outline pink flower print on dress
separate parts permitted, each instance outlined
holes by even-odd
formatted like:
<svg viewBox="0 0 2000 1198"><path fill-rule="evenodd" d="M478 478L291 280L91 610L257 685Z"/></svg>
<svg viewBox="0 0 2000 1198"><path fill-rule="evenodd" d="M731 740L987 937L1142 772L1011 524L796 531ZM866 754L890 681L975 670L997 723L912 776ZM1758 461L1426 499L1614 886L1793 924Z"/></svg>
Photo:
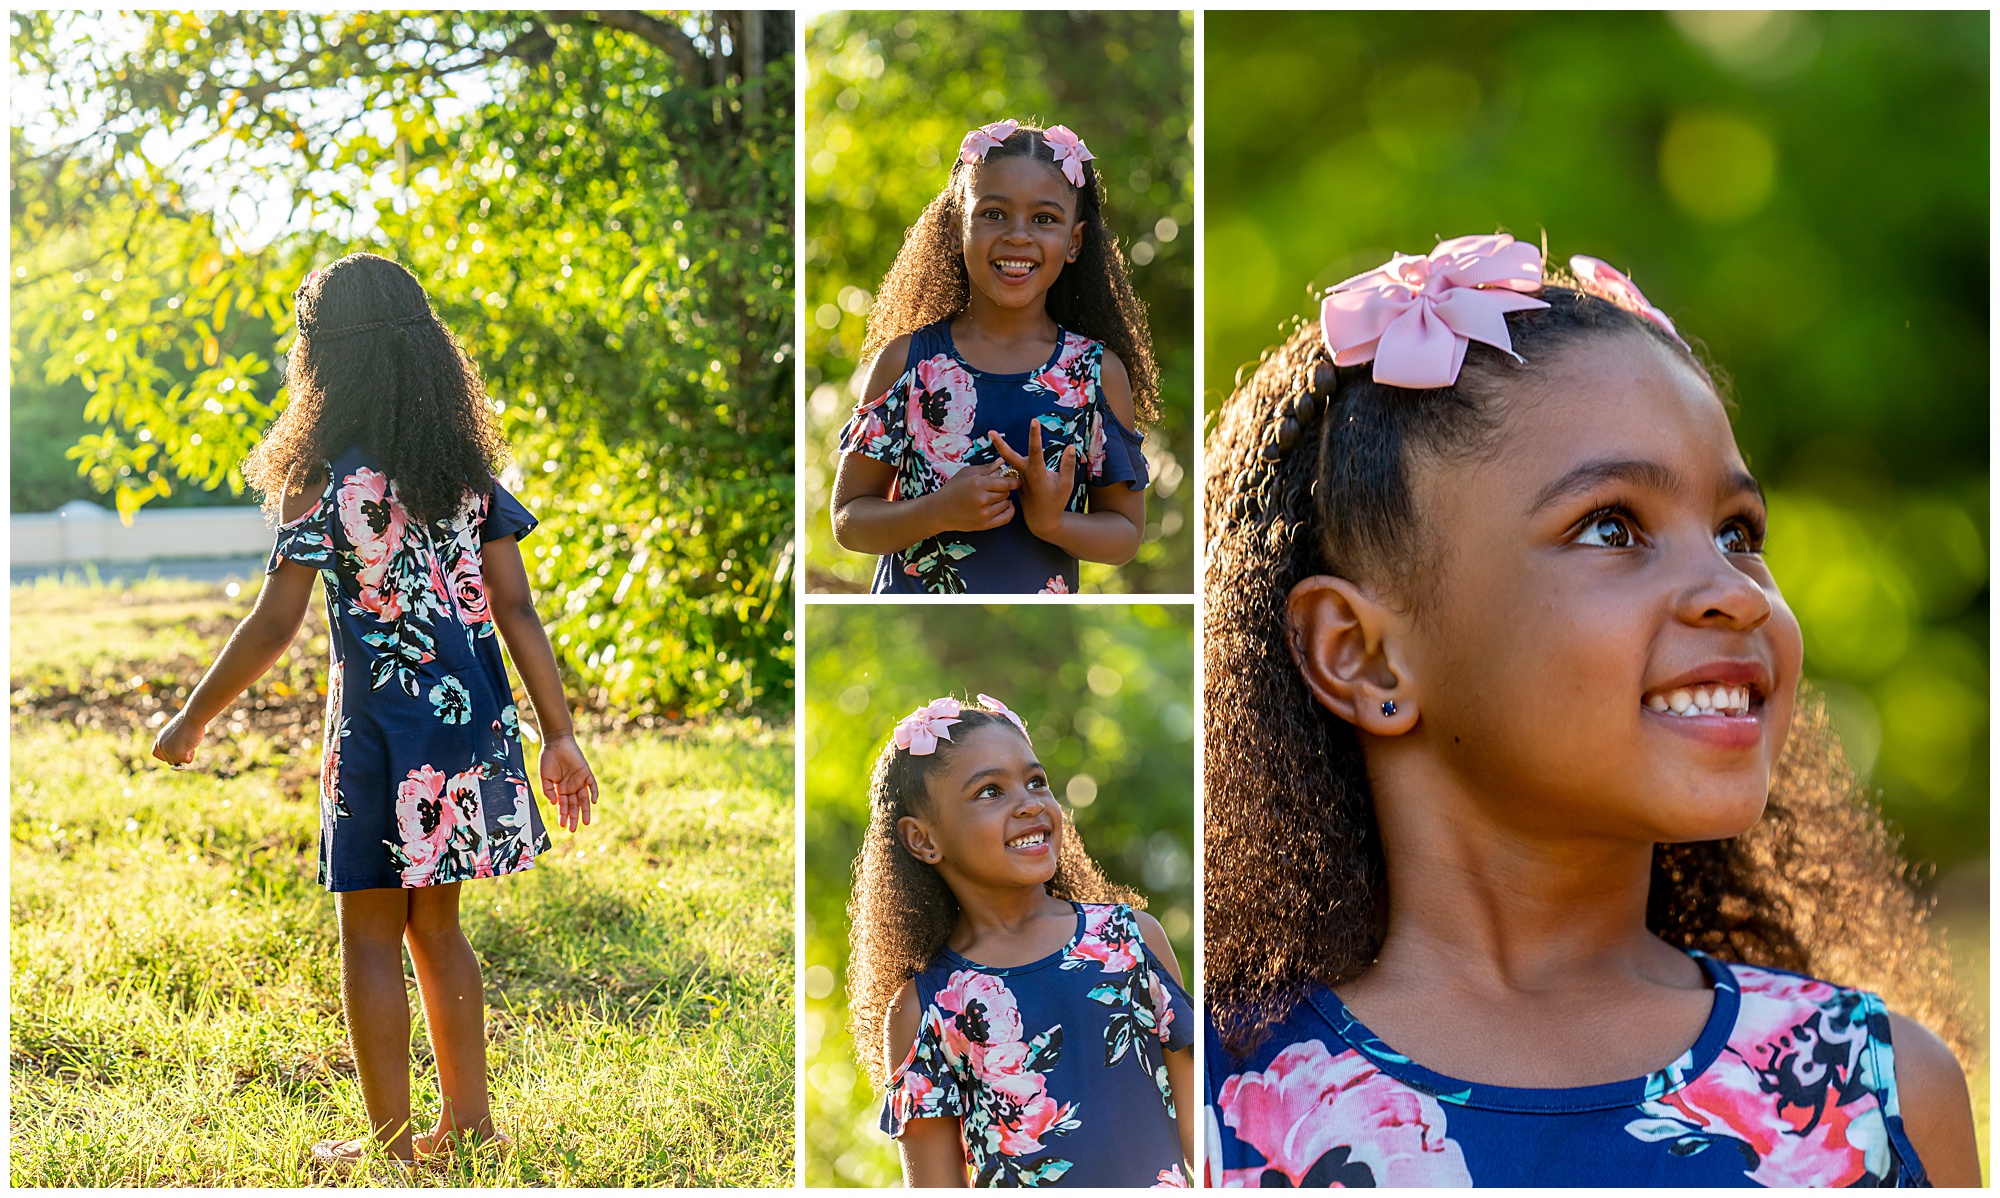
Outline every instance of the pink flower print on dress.
<svg viewBox="0 0 2000 1198"><path fill-rule="evenodd" d="M403 884L412 887L425 885L443 857L456 821L455 807L444 798L448 776L428 764L410 772L399 786L396 812L402 853L409 863L403 870Z"/></svg>
<svg viewBox="0 0 2000 1198"><path fill-rule="evenodd" d="M915 379L909 394L906 421L914 445L942 479L949 480L963 467L975 444L971 435L977 408L977 388L972 376L958 363L940 354L917 364L913 369Z"/></svg>
<svg viewBox="0 0 2000 1198"><path fill-rule="evenodd" d="M1641 1105L1642 1118L1627 1124L1626 1131L1641 1140L1675 1140L1687 1136L1720 1136L1739 1140L1757 1153L1759 1163L1745 1174L1764 1186L1844 1186L1889 1174L1891 1151L1878 1099L1870 1091L1841 1105L1842 1091L1851 1093L1867 1047L1866 1014L1839 989L1818 980L1746 967L1735 967L1742 1000L1728 1046L1711 1067L1681 1089Z"/></svg>
<svg viewBox="0 0 2000 1198"><path fill-rule="evenodd" d="M1071 593L1066 583L1066 579L1061 576L1052 576L1044 587L1037 593L1044 594L1066 595Z"/></svg>
<svg viewBox="0 0 2000 1198"><path fill-rule="evenodd" d="M1171 999L1157 971L1149 969L1146 976L1146 983L1152 1009L1156 1014L1157 1025L1154 1031L1163 1045L1170 1040L1170 1028L1175 1016Z"/></svg>
<svg viewBox="0 0 2000 1198"><path fill-rule="evenodd" d="M971 1062L976 1073L982 1072L988 1047L1022 1041L1023 1028L1016 1001L1000 978L972 970L958 970L952 974L947 986L937 994L935 1003L946 1016L941 1029L946 1050L954 1058Z"/></svg>
<svg viewBox="0 0 2000 1198"><path fill-rule="evenodd" d="M1106 448L1105 419L1089 420L1090 431L1088 444L1084 452L1087 476L1101 475L1104 471Z"/></svg>
<svg viewBox="0 0 2000 1198"><path fill-rule="evenodd" d="M1292 1044L1276 1056L1267 1070L1246 1072L1226 1079L1216 1100L1224 1121L1242 1141L1264 1155L1267 1165L1226 1171L1224 1185L1258 1187L1266 1169L1282 1172L1296 1188L1316 1166L1367 1174L1369 1183L1378 1186L1470 1186L1472 1181L1460 1146L1446 1136L1445 1108L1433 1097L1401 1085L1354 1050L1333 1057L1321 1041L1315 1040Z"/></svg>
<svg viewBox="0 0 2000 1198"><path fill-rule="evenodd" d="M403 542L408 518L387 476L363 466L346 478L338 489L337 506L341 524L362 564L357 574L360 606L387 621L400 620L404 614L403 600L388 583L387 576L393 555Z"/></svg>
<svg viewBox="0 0 2000 1198"><path fill-rule="evenodd" d="M1092 380L1079 361L1090 348L1090 342L1078 337L1066 334L1063 348L1055 361L1033 381L1055 394L1055 402L1061 407L1075 409L1087 406L1093 398L1089 384Z"/></svg>
<svg viewBox="0 0 2000 1198"><path fill-rule="evenodd" d="M999 1151L1012 1156L1025 1156L1042 1150L1042 1138L1071 1115L1074 1104L1059 1104L1047 1094L1045 1074L1024 1069L1015 1064L1012 1072L998 1073L982 1068L980 1072L983 1083L1000 1099L994 1125L999 1130ZM1017 1056L1025 1059L1026 1045L1017 1043L1006 1046L1021 1049Z"/></svg>
<svg viewBox="0 0 2000 1198"><path fill-rule="evenodd" d="M1189 1188L1188 1183L1181 1171L1180 1166L1178 1164L1158 1172L1156 1184L1152 1188Z"/></svg>
<svg viewBox="0 0 2000 1198"><path fill-rule="evenodd" d="M1128 918L1120 918L1123 908L1113 904L1085 906L1085 929L1067 956L1098 962L1105 972L1122 973L1135 969L1142 959L1141 944L1135 922Z"/></svg>

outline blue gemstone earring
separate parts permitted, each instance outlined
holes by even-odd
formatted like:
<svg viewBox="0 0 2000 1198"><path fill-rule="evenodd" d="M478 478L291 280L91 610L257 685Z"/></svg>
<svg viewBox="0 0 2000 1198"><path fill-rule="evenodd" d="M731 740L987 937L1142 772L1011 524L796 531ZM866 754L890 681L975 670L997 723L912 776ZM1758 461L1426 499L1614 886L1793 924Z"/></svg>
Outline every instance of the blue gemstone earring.
<svg viewBox="0 0 2000 1198"><path fill-rule="evenodd" d="M1393 717L1397 712L1397 704L1392 700L1387 700L1382 703L1380 708L1381 714L1385 717Z"/></svg>

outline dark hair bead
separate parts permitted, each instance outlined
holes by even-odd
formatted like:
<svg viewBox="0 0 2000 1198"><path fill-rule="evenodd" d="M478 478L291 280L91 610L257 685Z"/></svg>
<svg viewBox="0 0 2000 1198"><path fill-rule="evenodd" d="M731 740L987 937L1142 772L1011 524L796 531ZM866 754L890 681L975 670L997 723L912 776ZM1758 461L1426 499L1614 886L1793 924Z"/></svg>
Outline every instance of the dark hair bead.
<svg viewBox="0 0 2000 1198"><path fill-rule="evenodd" d="M1266 443L1259 449L1259 457L1265 462L1276 462L1283 456L1284 452L1277 443Z"/></svg>
<svg viewBox="0 0 2000 1198"><path fill-rule="evenodd" d="M1301 431L1300 421L1288 416L1280 422L1277 432L1276 445L1281 453L1289 453L1299 442Z"/></svg>
<svg viewBox="0 0 2000 1198"><path fill-rule="evenodd" d="M1309 423L1318 416L1320 408L1320 397L1309 391L1301 393L1294 398L1291 407L1291 417L1302 425Z"/></svg>
<svg viewBox="0 0 2000 1198"><path fill-rule="evenodd" d="M1322 360L1315 364L1313 374L1313 392L1322 398L1331 396L1336 386L1336 371L1331 361Z"/></svg>

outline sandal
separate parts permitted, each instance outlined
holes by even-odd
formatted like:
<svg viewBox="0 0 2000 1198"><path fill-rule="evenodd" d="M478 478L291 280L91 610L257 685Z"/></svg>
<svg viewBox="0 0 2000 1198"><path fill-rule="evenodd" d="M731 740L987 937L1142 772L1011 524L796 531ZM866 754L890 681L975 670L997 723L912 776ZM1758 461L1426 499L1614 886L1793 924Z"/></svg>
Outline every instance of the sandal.
<svg viewBox="0 0 2000 1198"><path fill-rule="evenodd" d="M370 1158L370 1148L377 1143L371 1138L356 1138L343 1140L326 1140L312 1144L307 1160L313 1165L337 1171L350 1170ZM386 1161L400 1172L407 1172L413 1162L384 1154L379 1159Z"/></svg>

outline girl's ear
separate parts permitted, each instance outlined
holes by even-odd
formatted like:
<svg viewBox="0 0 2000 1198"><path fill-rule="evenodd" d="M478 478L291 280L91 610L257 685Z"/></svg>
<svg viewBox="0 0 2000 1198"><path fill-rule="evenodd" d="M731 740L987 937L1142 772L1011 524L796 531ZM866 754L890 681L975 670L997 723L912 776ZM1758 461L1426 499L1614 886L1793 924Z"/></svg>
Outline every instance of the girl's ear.
<svg viewBox="0 0 2000 1198"><path fill-rule="evenodd" d="M899 840L905 849L918 860L936 866L942 859L942 854L935 842L930 830L925 822L913 816L903 816L897 822L897 832Z"/></svg>
<svg viewBox="0 0 2000 1198"><path fill-rule="evenodd" d="M1349 580L1320 574L1302 580L1291 590L1288 601L1289 646L1299 671L1320 704L1361 731L1380 736L1403 735L1416 725L1419 708L1417 689L1404 654L1405 620L1401 615Z"/></svg>
<svg viewBox="0 0 2000 1198"><path fill-rule="evenodd" d="M1087 221L1079 220L1073 228L1071 242L1066 255L1066 262L1074 263L1080 253Z"/></svg>

